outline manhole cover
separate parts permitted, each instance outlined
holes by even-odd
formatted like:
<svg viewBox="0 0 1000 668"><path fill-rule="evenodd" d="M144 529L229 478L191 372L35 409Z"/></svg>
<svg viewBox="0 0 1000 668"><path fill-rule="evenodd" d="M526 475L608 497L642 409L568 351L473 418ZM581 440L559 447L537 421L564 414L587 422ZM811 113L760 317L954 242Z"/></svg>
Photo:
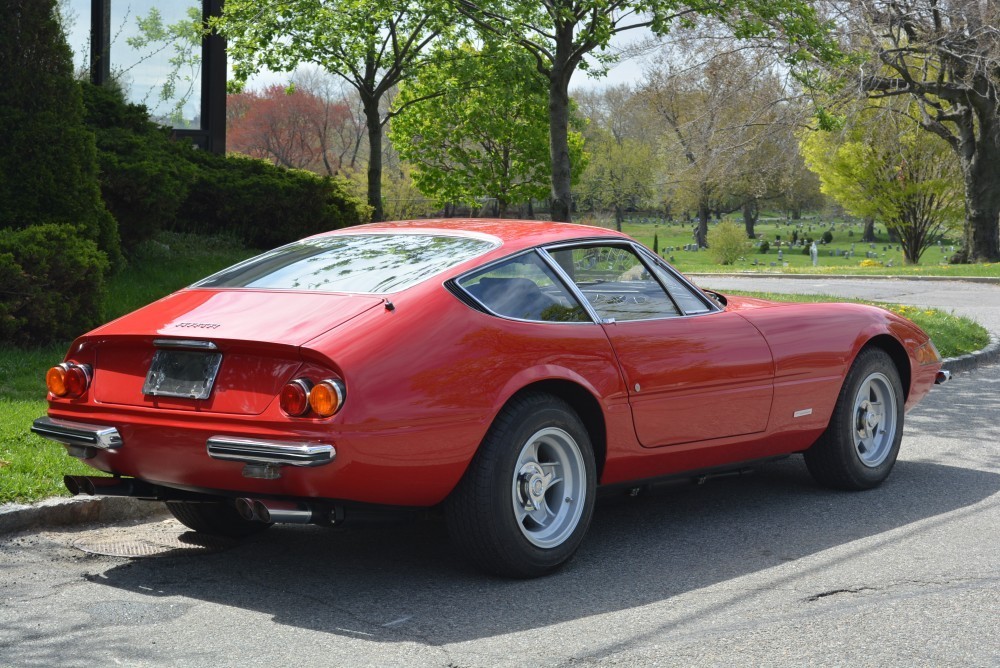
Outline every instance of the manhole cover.
<svg viewBox="0 0 1000 668"><path fill-rule="evenodd" d="M107 528L90 532L72 542L73 547L87 553L99 555L136 558L149 557L181 556L212 553L231 548L238 543L235 539L217 536L210 536L188 531L180 532L170 522L166 525L150 525L122 528Z"/></svg>

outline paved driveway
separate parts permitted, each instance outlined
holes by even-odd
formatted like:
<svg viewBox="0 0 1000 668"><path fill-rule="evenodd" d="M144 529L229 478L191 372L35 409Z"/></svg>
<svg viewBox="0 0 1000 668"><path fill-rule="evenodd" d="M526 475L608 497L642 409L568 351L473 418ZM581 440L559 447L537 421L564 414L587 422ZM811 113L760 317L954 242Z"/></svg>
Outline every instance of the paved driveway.
<svg viewBox="0 0 1000 668"><path fill-rule="evenodd" d="M130 559L85 554L72 545L120 536L180 535L180 526L169 520L145 523L128 530L89 527L0 537L0 666L430 666L444 668L502 666L1000 666L1000 508L1000 366L965 373L938 389L908 417L901 456L891 478L878 489L862 493L831 492L814 486L798 457L769 465L753 475L664 488L640 498L612 497L600 501L590 534L576 559L555 576L528 582L487 579L467 569L452 553L438 519L393 525L365 524L343 531L283 525L237 546L193 556ZM889 300L936 306L918 288L987 315L979 297L962 297L969 285L890 285L859 281ZM822 291L846 290L849 284L828 281ZM726 289L721 280L699 280L704 286ZM798 280L789 287L816 289Z"/></svg>
<svg viewBox="0 0 1000 668"><path fill-rule="evenodd" d="M954 281L892 279L869 279L754 277L697 275L694 279L699 286L724 292L728 290L762 291L780 293L824 294L843 297L862 298L911 305L933 307L974 319L992 332L1000 334L1000 286L990 283Z"/></svg>

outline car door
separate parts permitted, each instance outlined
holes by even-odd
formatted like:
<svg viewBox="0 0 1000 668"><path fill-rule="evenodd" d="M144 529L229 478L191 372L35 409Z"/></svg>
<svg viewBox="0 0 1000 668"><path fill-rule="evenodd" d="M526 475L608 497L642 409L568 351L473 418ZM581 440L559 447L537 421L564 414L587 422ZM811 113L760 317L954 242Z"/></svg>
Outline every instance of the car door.
<svg viewBox="0 0 1000 668"><path fill-rule="evenodd" d="M629 244L597 244L549 249L549 254L568 275L598 317L617 355L628 390L637 437L644 447L661 447L756 433L766 429L773 392L773 363L770 349L758 330L736 313L721 310L671 270L649 257L641 258L638 250Z"/></svg>

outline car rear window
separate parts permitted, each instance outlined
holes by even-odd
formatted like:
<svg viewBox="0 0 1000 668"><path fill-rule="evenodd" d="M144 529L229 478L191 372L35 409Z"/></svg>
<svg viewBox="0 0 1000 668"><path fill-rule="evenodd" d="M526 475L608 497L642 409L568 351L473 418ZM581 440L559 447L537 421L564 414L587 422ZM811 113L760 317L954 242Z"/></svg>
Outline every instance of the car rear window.
<svg viewBox="0 0 1000 668"><path fill-rule="evenodd" d="M496 247L499 243L477 238L423 234L366 234L362 235L336 235L302 240L271 251L224 270L193 285L197 288L247 288L378 294L399 291Z"/></svg>

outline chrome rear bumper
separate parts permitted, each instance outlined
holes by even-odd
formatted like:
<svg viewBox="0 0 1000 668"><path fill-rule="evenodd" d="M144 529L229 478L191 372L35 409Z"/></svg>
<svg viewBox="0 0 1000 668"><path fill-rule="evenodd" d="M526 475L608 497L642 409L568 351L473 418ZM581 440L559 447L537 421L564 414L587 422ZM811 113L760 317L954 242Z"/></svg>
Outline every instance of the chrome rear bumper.
<svg viewBox="0 0 1000 668"><path fill-rule="evenodd" d="M66 446L68 454L72 456L85 459L93 457L95 449L114 450L123 447L123 439L115 427L82 423L46 417L42 417L35 420L31 428L32 432L41 436L60 443Z"/></svg>
<svg viewBox="0 0 1000 668"><path fill-rule="evenodd" d="M937 372L935 379L935 384L943 384L951 379L951 372L947 370L942 369Z"/></svg>
<svg viewBox="0 0 1000 668"><path fill-rule="evenodd" d="M334 461L336 454L335 446L328 444L302 443L271 441L238 437L214 436L207 440L207 450L210 457L219 460L240 462L246 465L243 472L244 477L271 479L280 478L280 466L312 467L324 465Z"/></svg>

